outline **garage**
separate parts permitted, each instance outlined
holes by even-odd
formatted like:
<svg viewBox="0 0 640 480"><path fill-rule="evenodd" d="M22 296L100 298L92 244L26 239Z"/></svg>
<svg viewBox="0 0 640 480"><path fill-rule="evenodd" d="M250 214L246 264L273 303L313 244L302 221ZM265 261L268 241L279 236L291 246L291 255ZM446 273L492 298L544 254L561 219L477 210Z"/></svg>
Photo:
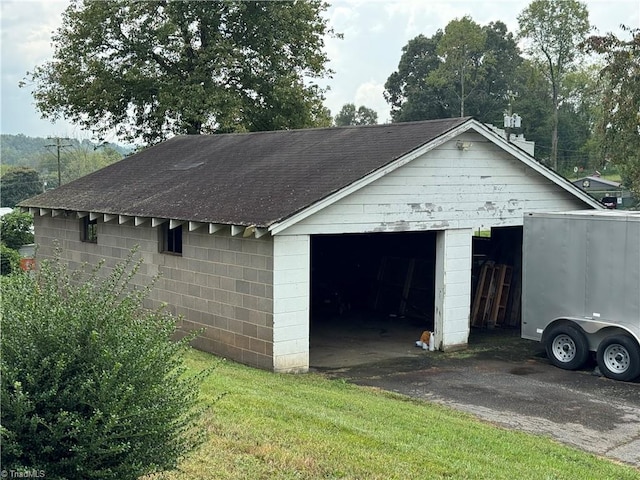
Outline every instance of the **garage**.
<svg viewBox="0 0 640 480"><path fill-rule="evenodd" d="M401 355L421 353L413 345L423 330L435 331L434 349L446 351L466 347L472 327L494 327L513 319L509 302L475 302L473 291L497 277L503 288L516 278L519 238L505 232L522 227L524 212L602 208L597 202L561 176L537 162L521 145L511 142L494 129L469 117L383 125L175 137L104 169L21 203L33 213L40 259L53 256L60 241L63 257L71 265L97 262L106 257L109 266L128 256L130 248L137 244L146 263L141 284L161 273L148 307L165 306L181 318L182 331L202 331L193 343L197 348L251 365L279 372L305 372L314 364L318 341L337 350L338 340L352 339L341 351L360 349L367 360L396 343ZM94 221L97 239L88 243L85 230ZM499 255L494 252L501 243L514 247ZM491 232L491 241L475 238Z"/></svg>

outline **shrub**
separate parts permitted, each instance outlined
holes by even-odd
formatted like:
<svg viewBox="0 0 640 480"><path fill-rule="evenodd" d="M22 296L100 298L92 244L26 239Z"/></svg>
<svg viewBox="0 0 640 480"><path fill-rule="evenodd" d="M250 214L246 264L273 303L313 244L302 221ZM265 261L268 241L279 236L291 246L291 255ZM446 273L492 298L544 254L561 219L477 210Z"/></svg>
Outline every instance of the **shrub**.
<svg viewBox="0 0 640 480"><path fill-rule="evenodd" d="M70 272L60 260L42 262L36 274L15 274L2 278L1 397L2 470L41 472L48 478L134 479L146 474L174 468L181 457L195 447L200 436L194 426L201 411L197 399L199 378L185 377L182 358L188 339L178 342L171 341L176 319L161 311L148 311L141 306L152 286L134 287L132 280L141 263L132 255L109 272L101 265L88 272Z"/></svg>
<svg viewBox="0 0 640 480"><path fill-rule="evenodd" d="M7 275L18 270L20 262L20 253L17 251L4 245L5 244L0 244L0 275Z"/></svg>
<svg viewBox="0 0 640 480"><path fill-rule="evenodd" d="M0 219L0 237L4 245L17 251L22 245L33 243L34 239L34 234L32 233L33 223L33 218L31 214L24 212L14 211L3 215Z"/></svg>

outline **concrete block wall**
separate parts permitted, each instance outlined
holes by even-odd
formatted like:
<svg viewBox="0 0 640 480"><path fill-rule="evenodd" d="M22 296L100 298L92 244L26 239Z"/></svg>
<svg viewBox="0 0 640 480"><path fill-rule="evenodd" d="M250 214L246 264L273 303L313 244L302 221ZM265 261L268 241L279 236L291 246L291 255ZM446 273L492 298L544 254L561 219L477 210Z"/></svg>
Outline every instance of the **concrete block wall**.
<svg viewBox="0 0 640 480"><path fill-rule="evenodd" d="M286 236L274 236L274 261L275 265L274 274L274 327L273 331L274 345L274 370L278 372L296 373L309 371L309 346L310 264L310 236L306 235Z"/></svg>
<svg viewBox="0 0 640 480"><path fill-rule="evenodd" d="M164 304L171 313L182 317L180 328L184 331L206 329L194 342L195 347L242 363L266 369L273 370L273 239L267 236L259 239L232 237L228 228L211 235L204 228L190 232L183 226L183 256L159 253L159 227L152 228L150 222L137 226L130 223L120 225L117 221L105 223L99 218L97 227L98 237L97 244L80 241L80 221L74 213L52 217L35 216L34 221L37 249L37 261L53 257L58 244L62 259L67 261L73 270L83 263L94 265L103 259L108 268L125 258L136 245L144 262L134 283L146 285L159 275L147 305L151 309Z"/></svg>
<svg viewBox="0 0 640 480"><path fill-rule="evenodd" d="M445 351L452 350L466 346L469 334L469 322L471 299L471 279L472 243L473 229L447 229L437 233L436 242L435 299L435 309L434 314L436 346Z"/></svg>

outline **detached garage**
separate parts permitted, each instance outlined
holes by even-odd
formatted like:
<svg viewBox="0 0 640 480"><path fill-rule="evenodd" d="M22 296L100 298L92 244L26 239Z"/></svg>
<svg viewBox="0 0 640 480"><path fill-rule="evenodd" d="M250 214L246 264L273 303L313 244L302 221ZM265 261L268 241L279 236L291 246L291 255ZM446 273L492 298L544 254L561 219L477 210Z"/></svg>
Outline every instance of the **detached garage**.
<svg viewBox="0 0 640 480"><path fill-rule="evenodd" d="M57 243L64 258L72 265L104 259L111 265L125 257L136 244L144 260L143 277L161 276L150 300L150 308L166 303L173 312L183 317L182 329L205 328L195 347L248 364L275 371L302 372L308 370L310 325L323 309L349 310L373 306L405 312L418 311L433 322L438 350L466 345L470 329L472 244L473 231L522 226L523 212L602 208L595 200L471 117L452 119L384 125L269 132L176 137L83 178L23 202L21 206L34 214L38 259L51 257Z"/></svg>

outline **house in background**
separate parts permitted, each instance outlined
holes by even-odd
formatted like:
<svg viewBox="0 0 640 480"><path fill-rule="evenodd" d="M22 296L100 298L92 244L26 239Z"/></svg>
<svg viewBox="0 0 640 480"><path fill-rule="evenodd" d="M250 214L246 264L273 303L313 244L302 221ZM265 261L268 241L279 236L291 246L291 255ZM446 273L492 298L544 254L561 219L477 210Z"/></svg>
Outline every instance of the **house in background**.
<svg viewBox="0 0 640 480"><path fill-rule="evenodd" d="M594 174L594 175L585 177L572 181L573 184L587 193L597 200L601 202L608 208L629 208L633 206L634 201L630 191L624 188L620 182L611 181Z"/></svg>
<svg viewBox="0 0 640 480"><path fill-rule="evenodd" d="M521 229L524 212L602 208L600 203L473 118L451 119L381 125L202 136L177 136L87 176L20 203L34 215L38 260L52 257L57 242L62 256L72 267L105 259L109 266L121 260L137 245L144 260L140 282L161 274L149 300L149 308L166 303L172 312L184 317L182 329L206 329L195 342L195 347L250 365L281 372L303 372L309 369L310 329L313 308L312 295L320 270L330 277L322 280L366 287L371 280L351 260L360 258L359 267L386 257L401 257L406 249L421 257L427 279L422 294L431 296L431 317L438 350L456 349L467 344L470 328L472 240L474 230Z"/></svg>

